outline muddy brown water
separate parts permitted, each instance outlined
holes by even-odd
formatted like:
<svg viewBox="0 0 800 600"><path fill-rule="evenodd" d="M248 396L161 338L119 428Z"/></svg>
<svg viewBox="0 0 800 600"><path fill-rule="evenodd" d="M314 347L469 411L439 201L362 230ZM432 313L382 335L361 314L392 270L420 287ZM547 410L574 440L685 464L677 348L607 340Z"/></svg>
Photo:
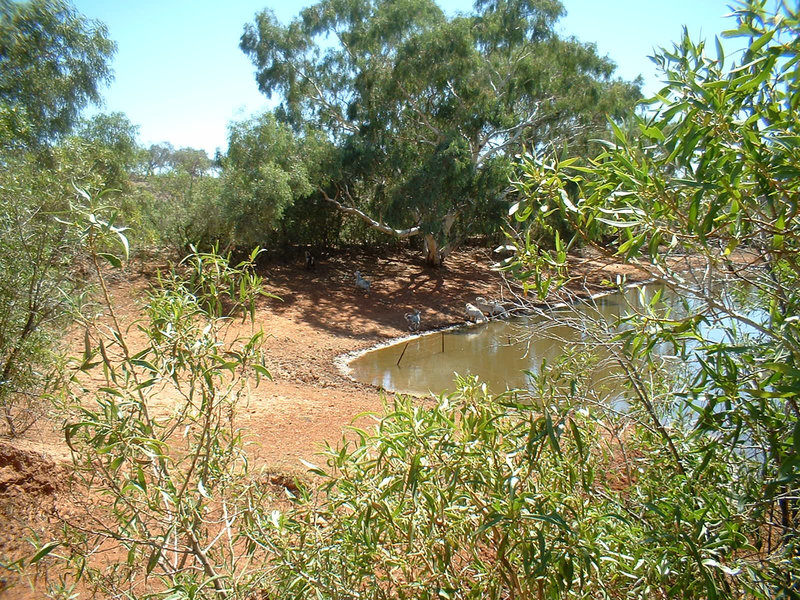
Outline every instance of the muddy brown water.
<svg viewBox="0 0 800 600"><path fill-rule="evenodd" d="M658 286L646 286L642 290L635 288L553 310L548 313L495 321L427 334L364 353L348 363L350 374L357 380L395 392L423 395L444 393L455 390L455 375L477 375L494 394L509 389L525 389L532 385L530 373L538 373L544 360L551 364L568 350L588 347L593 341L586 326L593 322L612 324L633 307L651 299ZM614 368L606 365L598 368L592 376L598 380L608 380Z"/></svg>
<svg viewBox="0 0 800 600"><path fill-rule="evenodd" d="M701 296L677 295L659 284L649 284L527 316L431 333L367 352L349 362L350 374L356 379L394 392L422 395L447 393L456 390L455 375L477 375L495 395L510 389L531 390L535 384L533 377L539 372L544 361L552 364L568 351L588 350L598 359L592 370L590 385L597 394L622 410L626 406L618 365L602 347L597 345L591 332L599 327L614 335L626 326L619 319L654 302L656 315L677 319L702 312L709 319L701 327L703 338L713 341L723 341L735 329L740 340L754 339L759 333L741 322L735 325L730 316L710 310ZM767 325L770 316L759 308L757 290L740 282L716 282L712 287L717 304L731 307L752 320ZM679 350L666 342L656 346L653 351L670 364L674 374L684 378L689 377L699 368L693 353L700 347L690 340L678 357L675 353Z"/></svg>

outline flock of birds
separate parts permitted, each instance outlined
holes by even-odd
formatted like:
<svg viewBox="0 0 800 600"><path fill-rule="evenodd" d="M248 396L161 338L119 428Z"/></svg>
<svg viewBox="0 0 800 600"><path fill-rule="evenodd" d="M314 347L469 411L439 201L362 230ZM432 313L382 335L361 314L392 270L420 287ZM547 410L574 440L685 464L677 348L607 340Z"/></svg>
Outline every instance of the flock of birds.
<svg viewBox="0 0 800 600"><path fill-rule="evenodd" d="M467 320L476 323L485 323L492 319L508 317L508 311L501 303L493 300L488 300L482 296L478 296L473 303L466 303L465 308L465 315ZM417 309L415 309L404 314L405 319L408 324L409 331L415 332L419 331L421 324L421 312ZM358 270L354 272L355 278L355 286L364 292L369 293L371 286L371 282L363 277Z"/></svg>
<svg viewBox="0 0 800 600"><path fill-rule="evenodd" d="M465 303L465 315L467 320L476 323L487 323L490 319L505 318L509 316L508 310L499 302L479 296L471 303ZM420 330L421 324L421 312L417 308L404 314L409 331L416 332ZM368 294L372 283L361 275L357 269L354 273L356 288ZM315 256L309 251L305 250L305 267L309 270L315 270L316 266Z"/></svg>

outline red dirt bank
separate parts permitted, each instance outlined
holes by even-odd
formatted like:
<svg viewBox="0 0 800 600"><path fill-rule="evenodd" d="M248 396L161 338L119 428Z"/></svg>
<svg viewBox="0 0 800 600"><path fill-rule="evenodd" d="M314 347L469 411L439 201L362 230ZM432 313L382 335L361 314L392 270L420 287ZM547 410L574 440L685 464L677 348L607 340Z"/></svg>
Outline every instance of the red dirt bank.
<svg viewBox="0 0 800 600"><path fill-rule="evenodd" d="M356 414L381 411L382 403L378 389L350 380L336 368L335 359L342 354L361 350L407 333L404 313L415 308L421 311L423 331L463 321L464 305L480 295L497 298L510 294L500 275L491 269L492 258L488 250L470 250L450 257L445 268L432 269L422 266L416 253L400 252L388 256L358 252L323 257L312 272L304 270L302 261L266 265L264 272L269 289L282 300L265 299L258 308L256 326L267 334L267 363L275 381L264 381L240 412L248 437L250 459L274 472L303 472L299 458L312 461L326 441L335 446ZM43 422L23 438L0 443L0 561L14 560L30 548L24 541L29 529L45 531L56 523L55 515L73 512L60 492L67 477L69 456L58 421ZM132 264L126 277L115 277L112 290L119 315L129 323L139 316L152 265ZM612 278L617 271L589 261L581 261L590 289L598 290L603 279ZM373 283L369 295L355 287L353 272L358 270ZM0 598L27 598L24 585L4 591L0 579ZM168 399L156 399L154 404L168 410Z"/></svg>

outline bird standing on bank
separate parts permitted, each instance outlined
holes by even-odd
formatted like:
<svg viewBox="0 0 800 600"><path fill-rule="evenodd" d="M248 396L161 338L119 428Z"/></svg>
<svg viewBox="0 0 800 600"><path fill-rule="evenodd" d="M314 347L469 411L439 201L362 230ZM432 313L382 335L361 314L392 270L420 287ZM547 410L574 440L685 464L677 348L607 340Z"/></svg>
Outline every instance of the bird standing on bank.
<svg viewBox="0 0 800 600"><path fill-rule="evenodd" d="M404 314L404 319L408 322L408 326L409 330L415 332L419 330L421 324L421 320L420 311L416 309L412 311Z"/></svg>

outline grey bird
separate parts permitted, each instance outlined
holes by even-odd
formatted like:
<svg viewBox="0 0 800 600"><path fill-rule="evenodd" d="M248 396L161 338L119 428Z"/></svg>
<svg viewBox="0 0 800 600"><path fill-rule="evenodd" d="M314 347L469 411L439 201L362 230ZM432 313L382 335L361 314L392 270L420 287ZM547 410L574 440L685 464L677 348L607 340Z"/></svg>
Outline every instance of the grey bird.
<svg viewBox="0 0 800 600"><path fill-rule="evenodd" d="M355 271L355 283L356 287L364 290L368 293L370 290L371 282L367 280L362 277L359 271Z"/></svg>
<svg viewBox="0 0 800 600"><path fill-rule="evenodd" d="M410 331L418 331L421 324L421 320L420 311L416 309L412 311L404 314L404 318L408 323L408 327Z"/></svg>

